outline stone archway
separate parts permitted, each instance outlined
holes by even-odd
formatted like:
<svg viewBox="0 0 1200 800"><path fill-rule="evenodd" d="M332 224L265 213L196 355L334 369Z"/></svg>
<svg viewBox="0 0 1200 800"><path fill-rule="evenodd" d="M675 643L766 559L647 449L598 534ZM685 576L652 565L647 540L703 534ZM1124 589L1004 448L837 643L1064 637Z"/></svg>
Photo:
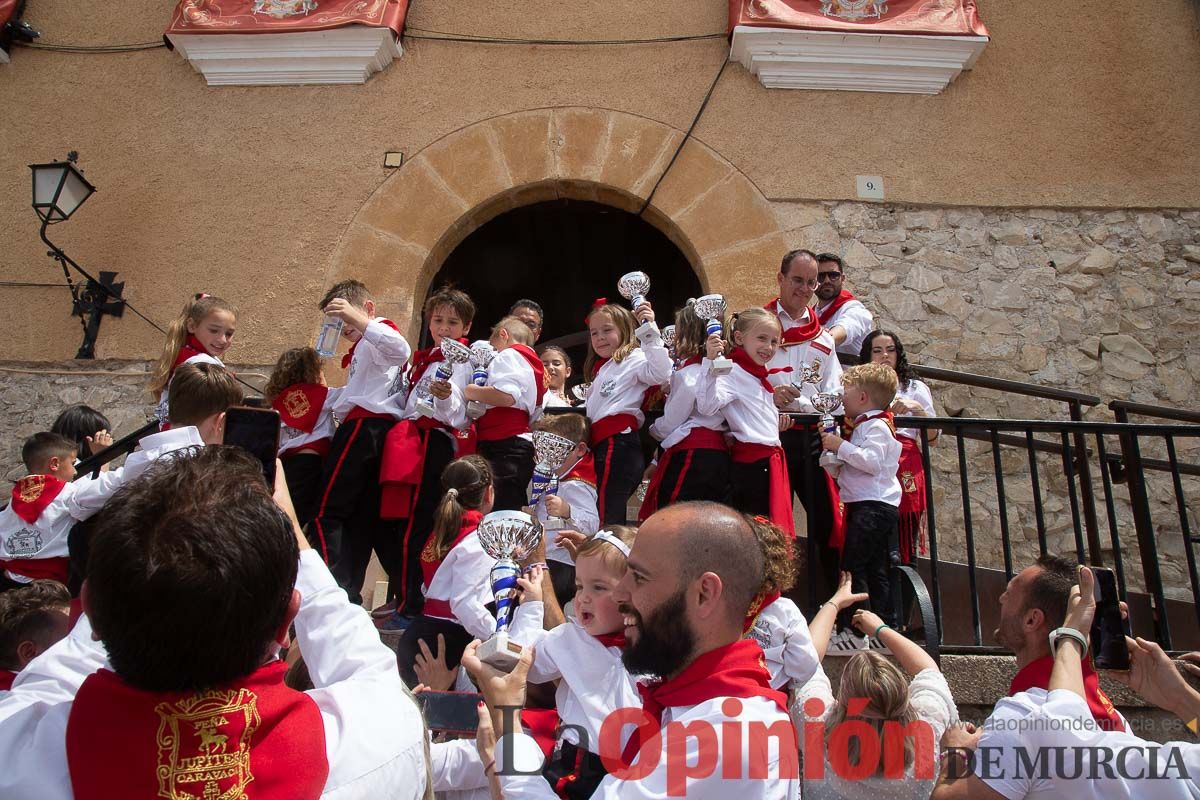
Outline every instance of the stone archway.
<svg viewBox="0 0 1200 800"><path fill-rule="evenodd" d="M419 302L446 256L472 231L505 211L533 203L562 198L593 201L638 213L684 136L683 132L645 117L599 108L561 107L518 112L477 122L443 137L420 151L373 193L342 236L326 277L326 285L352 276L363 280L375 293L382 313L398 321L410 320L408 334L416 336L420 323ZM708 146L689 139L643 215L686 255L705 290L723 292L733 308L761 303L774 293L774 267L787 246L769 202L744 174Z"/></svg>

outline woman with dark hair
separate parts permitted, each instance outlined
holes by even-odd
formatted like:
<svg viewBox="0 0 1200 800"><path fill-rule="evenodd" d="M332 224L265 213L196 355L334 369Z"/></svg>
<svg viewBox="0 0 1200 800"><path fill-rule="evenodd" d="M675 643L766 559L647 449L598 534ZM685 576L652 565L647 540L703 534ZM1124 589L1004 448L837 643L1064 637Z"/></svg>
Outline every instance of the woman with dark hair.
<svg viewBox="0 0 1200 800"><path fill-rule="evenodd" d="M110 422L102 413L84 404L75 404L68 407L61 412L51 427L51 432L59 434L76 442L78 447L77 456L80 460L88 458L111 444L111 438L109 434Z"/></svg>
<svg viewBox="0 0 1200 800"><path fill-rule="evenodd" d="M897 474L902 490L899 530L899 550L902 564L914 563L918 555L926 554L925 528L924 517L926 505L924 469L919 444L920 433L918 429L899 427L896 432L902 448ZM908 363L902 342L894 332L879 329L871 331L865 338L860 353L860 361L886 364L896 371L898 379L897 395L890 409L895 416L936 416L930 388L917 377L916 369ZM931 429L928 433L928 442L933 445L939 432Z"/></svg>

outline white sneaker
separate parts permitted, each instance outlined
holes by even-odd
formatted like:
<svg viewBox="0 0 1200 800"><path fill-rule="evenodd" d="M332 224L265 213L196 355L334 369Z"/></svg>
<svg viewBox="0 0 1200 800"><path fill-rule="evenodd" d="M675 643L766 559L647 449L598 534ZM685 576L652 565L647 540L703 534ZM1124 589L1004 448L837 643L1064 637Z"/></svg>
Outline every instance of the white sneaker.
<svg viewBox="0 0 1200 800"><path fill-rule="evenodd" d="M857 635L850 629L844 629L832 637L826 652L826 656L848 657L852 656L869 646L868 640Z"/></svg>

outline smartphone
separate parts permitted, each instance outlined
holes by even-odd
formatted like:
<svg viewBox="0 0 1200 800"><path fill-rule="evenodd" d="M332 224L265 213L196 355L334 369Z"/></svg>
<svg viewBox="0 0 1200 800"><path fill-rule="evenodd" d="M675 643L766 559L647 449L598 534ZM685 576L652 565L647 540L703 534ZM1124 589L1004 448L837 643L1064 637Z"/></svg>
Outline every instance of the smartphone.
<svg viewBox="0 0 1200 800"><path fill-rule="evenodd" d="M1128 622L1122 616L1115 574L1111 569L1092 567L1095 578L1096 613L1093 622L1090 639L1095 667L1099 669L1126 670L1130 669L1129 654L1126 638L1129 634Z"/></svg>
<svg viewBox="0 0 1200 800"><path fill-rule="evenodd" d="M472 693L426 691L413 695L422 709L428 726L433 731L475 736L478 723L477 705L483 700L482 694Z"/></svg>
<svg viewBox="0 0 1200 800"><path fill-rule="evenodd" d="M273 409L261 409L246 407L230 407L226 413L223 444L242 447L262 463L263 475L269 489L273 489L275 481L276 461L279 443L280 427L280 418L278 412Z"/></svg>

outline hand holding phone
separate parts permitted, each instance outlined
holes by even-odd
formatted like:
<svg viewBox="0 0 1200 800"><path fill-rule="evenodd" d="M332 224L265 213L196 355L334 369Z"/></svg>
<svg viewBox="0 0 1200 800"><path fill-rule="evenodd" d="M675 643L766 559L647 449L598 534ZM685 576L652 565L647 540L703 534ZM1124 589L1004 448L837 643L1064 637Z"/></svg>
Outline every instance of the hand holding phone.
<svg viewBox="0 0 1200 800"><path fill-rule="evenodd" d="M1090 635L1090 641L1095 667L1099 669L1126 670L1130 668L1129 652L1126 637L1130 635L1127 621L1123 618L1115 575L1112 569L1092 567L1096 579L1095 588L1096 610Z"/></svg>
<svg viewBox="0 0 1200 800"><path fill-rule="evenodd" d="M456 692L423 691L413 696L421 707L430 730L475 736L479 718L477 707L484 697L480 694Z"/></svg>

